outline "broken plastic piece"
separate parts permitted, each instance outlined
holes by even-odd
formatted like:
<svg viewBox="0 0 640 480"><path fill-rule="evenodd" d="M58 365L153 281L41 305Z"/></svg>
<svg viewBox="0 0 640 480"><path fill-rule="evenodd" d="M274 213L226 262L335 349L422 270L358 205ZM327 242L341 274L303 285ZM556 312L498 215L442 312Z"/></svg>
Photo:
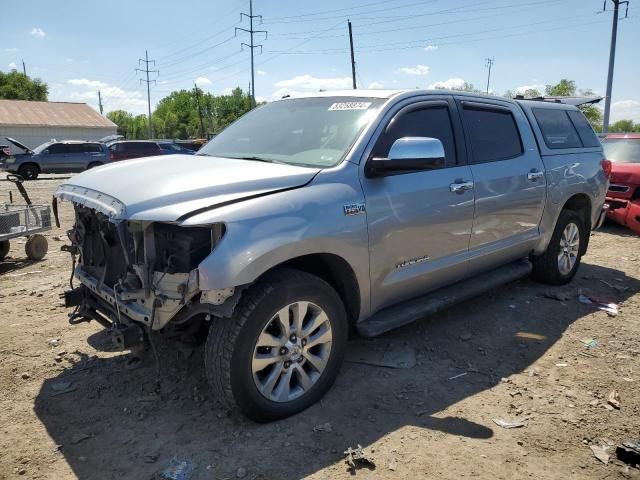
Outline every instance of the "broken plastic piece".
<svg viewBox="0 0 640 480"><path fill-rule="evenodd" d="M371 469L369 470L374 470L376 467L375 463L372 458L371 458L365 454L360 444L358 444L357 448L353 450L350 446L344 453L345 457L345 462L349 467L353 475L358 468L365 467Z"/></svg>

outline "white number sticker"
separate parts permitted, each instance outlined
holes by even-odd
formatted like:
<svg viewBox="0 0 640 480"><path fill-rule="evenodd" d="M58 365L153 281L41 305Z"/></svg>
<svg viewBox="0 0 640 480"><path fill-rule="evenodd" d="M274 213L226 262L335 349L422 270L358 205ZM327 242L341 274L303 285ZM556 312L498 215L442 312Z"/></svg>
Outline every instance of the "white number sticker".
<svg viewBox="0 0 640 480"><path fill-rule="evenodd" d="M368 109L372 102L345 102L343 103L335 103L330 106L328 110L330 111L335 110L364 110Z"/></svg>

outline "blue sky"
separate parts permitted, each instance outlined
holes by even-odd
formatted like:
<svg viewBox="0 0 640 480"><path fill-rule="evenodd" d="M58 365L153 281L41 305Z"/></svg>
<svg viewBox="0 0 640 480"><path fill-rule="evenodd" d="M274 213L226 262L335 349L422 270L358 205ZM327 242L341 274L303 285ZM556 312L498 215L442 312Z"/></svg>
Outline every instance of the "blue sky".
<svg viewBox="0 0 640 480"><path fill-rule="evenodd" d="M386 88L424 88L439 84L452 85L465 81L484 89L487 73L485 58L495 57L490 89L498 93L527 86L541 87L565 77L576 81L579 88L590 88L604 96L611 29L611 1L606 12L602 13L602 0L327 0L320 2L254 0L254 13L263 15L263 23L254 28L268 31L268 36L255 35L264 51L256 51L256 96L267 100L284 94L352 87L346 19L352 19L359 87ZM44 79L50 86L50 100L84 101L97 106L97 90L101 90L106 111L122 108L138 113L146 113L146 91L134 69L147 48L160 73L151 91L152 104L175 89L191 88L195 80L203 90L221 94L236 86L249 87L249 52L239 45L249 37L240 31L234 39L234 26L249 27L246 20L240 23L240 11L248 12L248 0L194 0L184 3L162 0L49 1L24 0L8 2L3 8L2 44L0 48L0 70L19 69L24 58L28 74ZM640 123L640 13L640 2L632 0L628 19L620 21L614 83L612 119L631 118Z"/></svg>

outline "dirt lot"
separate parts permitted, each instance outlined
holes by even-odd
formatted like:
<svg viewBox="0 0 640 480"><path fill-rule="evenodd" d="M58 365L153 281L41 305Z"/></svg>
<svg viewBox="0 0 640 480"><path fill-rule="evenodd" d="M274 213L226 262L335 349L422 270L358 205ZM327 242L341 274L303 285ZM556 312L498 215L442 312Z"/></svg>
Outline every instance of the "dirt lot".
<svg viewBox="0 0 640 480"><path fill-rule="evenodd" d="M27 262L21 242L13 242L9 258L0 264L0 478L97 479L149 479L175 457L195 464L194 479L247 478L251 479L352 478L343 460L343 450L361 444L376 463L375 470L359 469L356 478L640 478L640 471L616 461L614 451L608 466L595 458L590 446L608 446L640 435L640 239L612 225L592 236L590 249L573 284L551 291L568 296L565 301L543 297L551 289L525 279L368 342L375 352L402 350L415 352L417 363L413 368L396 369L346 362L334 387L319 404L290 419L266 425L253 424L236 412L225 412L210 394L203 374L201 349L178 348L158 336L162 374L162 394L154 396L154 362L149 355L136 370L127 367L130 353L113 351L97 323L70 326L58 296L68 284L71 260L60 249L73 216L68 203L61 208L63 228L48 233L50 252L42 262ZM579 290L619 302L621 311L615 318L578 301ZM47 202L61 179L50 177L26 184L34 200ZM620 394L620 409L607 409L607 397L614 388ZM504 429L492 420L524 421L522 428ZM6 201L10 184L0 180L0 203ZM596 339L597 345L588 349L583 339Z"/></svg>

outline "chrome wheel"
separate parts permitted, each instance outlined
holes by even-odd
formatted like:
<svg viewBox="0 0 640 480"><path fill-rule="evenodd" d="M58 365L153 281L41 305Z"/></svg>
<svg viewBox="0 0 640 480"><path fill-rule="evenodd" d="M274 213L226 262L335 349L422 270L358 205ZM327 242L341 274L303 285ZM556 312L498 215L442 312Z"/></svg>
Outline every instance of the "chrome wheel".
<svg viewBox="0 0 640 480"><path fill-rule="evenodd" d="M252 371L255 385L263 396L274 402L289 402L301 396L314 386L324 371L330 356L333 336L331 324L327 315L322 308L315 304L301 301L290 304L279 310L264 327L255 344L252 362Z"/></svg>
<svg viewBox="0 0 640 480"><path fill-rule="evenodd" d="M563 275L568 275L575 266L578 256L580 244L580 232L578 226L572 222L567 224L560 239L560 249L558 255L558 266L559 272Z"/></svg>

